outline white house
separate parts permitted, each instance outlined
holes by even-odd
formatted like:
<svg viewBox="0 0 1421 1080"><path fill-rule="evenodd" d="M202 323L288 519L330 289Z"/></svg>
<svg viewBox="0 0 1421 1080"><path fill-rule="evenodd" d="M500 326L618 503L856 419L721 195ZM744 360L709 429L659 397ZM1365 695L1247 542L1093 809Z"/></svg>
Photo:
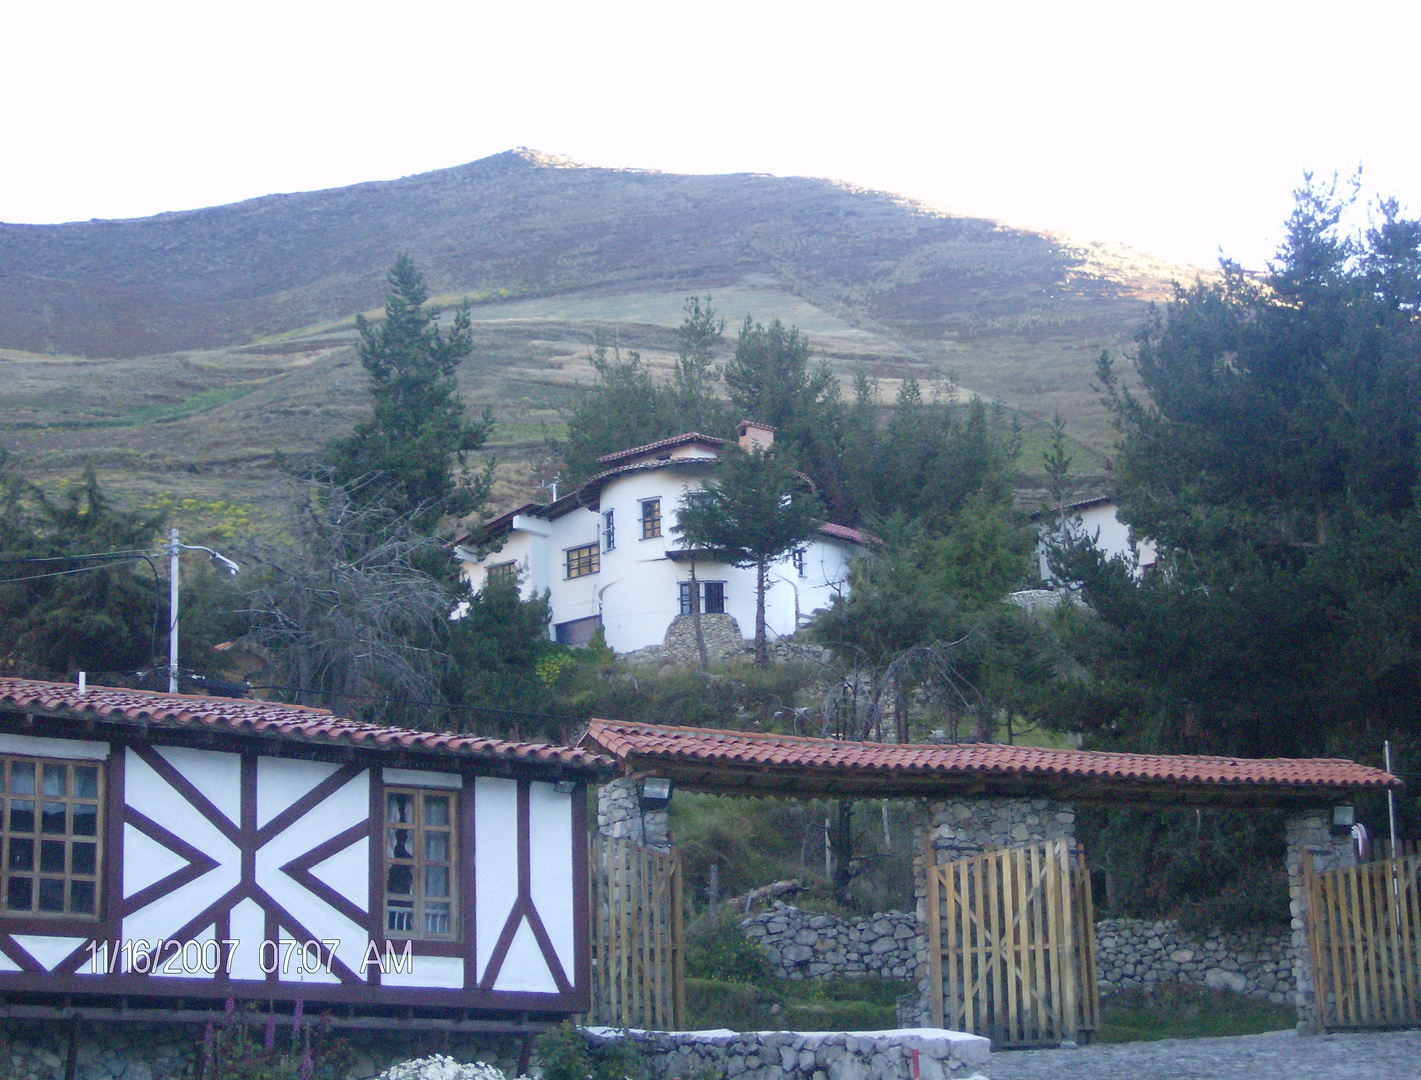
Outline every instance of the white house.
<svg viewBox="0 0 1421 1080"><path fill-rule="evenodd" d="M702 613L731 615L747 633L754 625L756 600L755 571L697 559L697 596L692 595L689 561L672 530L682 495L702 488L715 469L725 440L697 433L687 433L599 458L603 470L549 505L525 504L489 522L480 535L485 545L495 543L498 549L480 557L471 545L457 545L456 553L475 592L494 574L516 575L524 598L545 590L549 591L555 639L570 644L587 643L600 625L608 645L619 653L661 644L672 621L699 603ZM765 618L771 635L788 635L846 585L849 564L867 540L858 530L826 523L801 549L771 566ZM773 429L747 422L741 424L740 445L769 445L773 439Z"/></svg>
<svg viewBox="0 0 1421 1080"><path fill-rule="evenodd" d="M1125 556L1133 561L1137 578L1157 562L1158 554L1154 541L1147 538L1137 539L1133 537L1130 528L1117 517L1118 506L1114 498L1106 495L1067 504L1065 508L1072 528L1091 539L1107 557ZM1051 579L1044 543L1039 543L1037 549L1040 576L1044 582ZM1055 526L1054 515L1043 511L1034 516L1043 536Z"/></svg>

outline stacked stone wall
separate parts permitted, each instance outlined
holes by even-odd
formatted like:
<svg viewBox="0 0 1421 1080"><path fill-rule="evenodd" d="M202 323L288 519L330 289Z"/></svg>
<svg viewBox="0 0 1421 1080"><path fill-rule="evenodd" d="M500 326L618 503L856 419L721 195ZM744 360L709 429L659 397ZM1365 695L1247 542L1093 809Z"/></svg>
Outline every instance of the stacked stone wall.
<svg viewBox="0 0 1421 1080"><path fill-rule="evenodd" d="M629 840L634 843L667 851L671 849L668 812L664 810L645 810L640 806L640 783L632 777L618 777L602 786L598 793L598 831L605 836Z"/></svg>
<svg viewBox="0 0 1421 1080"><path fill-rule="evenodd" d="M720 1076L743 1080L957 1080L975 1075L991 1058L988 1039L957 1032L923 1031L804 1033L786 1031L736 1033L725 1031L669 1033L588 1029L594 1039L630 1038L640 1047L649 1080Z"/></svg>
<svg viewBox="0 0 1421 1080"><path fill-rule="evenodd" d="M916 979L919 938L917 918L914 914L893 911L847 920L833 916L817 914L778 902L770 910L742 919L738 925L747 938L765 947L773 971L779 978L794 980L874 976L907 980Z"/></svg>
<svg viewBox="0 0 1421 1080"><path fill-rule="evenodd" d="M1279 1004L1292 1003L1294 989L1290 932L1281 928L1274 931L1259 929L1236 932L1210 930L1197 933L1184 929L1178 922L1107 918L1096 921L1097 956L1100 990L1103 996L1118 991L1156 987L1176 982L1227 990Z"/></svg>

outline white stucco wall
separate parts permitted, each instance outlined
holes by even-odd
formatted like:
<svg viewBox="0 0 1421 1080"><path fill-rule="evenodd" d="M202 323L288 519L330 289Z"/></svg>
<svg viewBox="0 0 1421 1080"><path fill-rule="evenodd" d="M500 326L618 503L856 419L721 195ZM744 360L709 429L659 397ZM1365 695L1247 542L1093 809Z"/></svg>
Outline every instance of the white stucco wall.
<svg viewBox="0 0 1421 1080"><path fill-rule="evenodd" d="M1156 544L1151 540L1132 541L1129 527L1117 517L1117 504L1111 501L1080 508L1073 514L1083 535L1094 539L1096 546L1109 557L1125 556L1136 560L1135 572L1136 576L1157 560ZM1049 580L1051 576L1043 544L1038 546L1039 571L1042 580ZM1043 525L1043 532L1053 526Z"/></svg>

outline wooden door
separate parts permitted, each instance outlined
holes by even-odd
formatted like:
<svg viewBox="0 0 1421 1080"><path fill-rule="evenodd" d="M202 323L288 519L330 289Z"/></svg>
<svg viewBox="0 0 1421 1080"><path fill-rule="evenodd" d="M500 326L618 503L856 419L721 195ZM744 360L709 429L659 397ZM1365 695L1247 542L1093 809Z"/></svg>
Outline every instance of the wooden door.
<svg viewBox="0 0 1421 1080"><path fill-rule="evenodd" d="M1099 1026L1092 888L1083 857L1072 860L1067 842L1058 840L1038 845L992 850L974 858L935 865L933 849L928 849L927 882L931 1013L933 1025L988 1036L995 1046L1055 1045L1065 1040L1085 1041Z"/></svg>
<svg viewBox="0 0 1421 1080"><path fill-rule="evenodd" d="M592 930L592 1002L588 1023L654 1030L682 1030L685 1024L685 983L683 941L682 872L679 856L617 838L595 835L590 838L590 858Z"/></svg>
<svg viewBox="0 0 1421 1080"><path fill-rule="evenodd" d="M1313 972L1318 1025L1321 1032L1349 1028L1408 1027L1421 1023L1421 854L1315 873L1310 855L1305 859L1305 882L1308 892L1308 933Z"/></svg>

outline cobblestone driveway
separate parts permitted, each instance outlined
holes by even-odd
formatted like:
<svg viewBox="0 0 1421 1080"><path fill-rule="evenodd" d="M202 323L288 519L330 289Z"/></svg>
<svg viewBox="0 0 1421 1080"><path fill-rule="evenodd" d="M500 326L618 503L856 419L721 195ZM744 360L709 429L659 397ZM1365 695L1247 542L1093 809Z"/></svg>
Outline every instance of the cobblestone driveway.
<svg viewBox="0 0 1421 1080"><path fill-rule="evenodd" d="M1300 1037L1290 1031L1248 1036L1088 1046L1073 1050L995 1051L985 1074L993 1080L1218 1080L1222 1078L1248 1078L1252 1080L1421 1080L1421 1031L1411 1031Z"/></svg>

